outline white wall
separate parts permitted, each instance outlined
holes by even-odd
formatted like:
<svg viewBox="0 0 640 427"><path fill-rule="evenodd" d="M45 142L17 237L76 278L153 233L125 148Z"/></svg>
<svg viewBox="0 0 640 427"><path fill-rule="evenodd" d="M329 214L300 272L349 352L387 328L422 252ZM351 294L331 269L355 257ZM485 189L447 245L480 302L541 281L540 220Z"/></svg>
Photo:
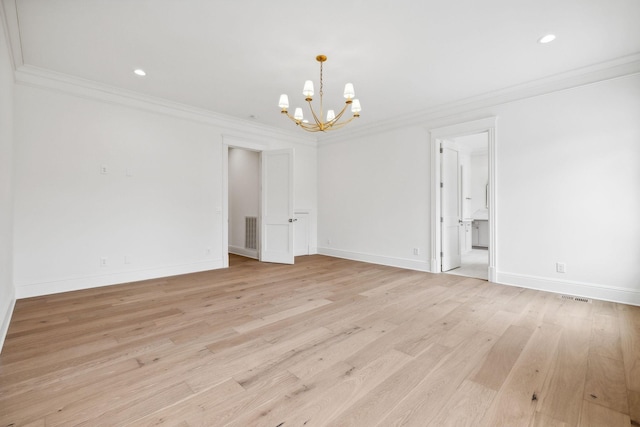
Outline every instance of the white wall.
<svg viewBox="0 0 640 427"><path fill-rule="evenodd" d="M629 76L504 105L496 110L499 117L498 167L499 195L498 199L499 229L498 242L499 280L553 290L559 289L601 298L640 303L640 176L640 75ZM567 274L556 273L556 262L566 262Z"/></svg>
<svg viewBox="0 0 640 427"><path fill-rule="evenodd" d="M13 72L5 31L3 18L0 14L0 351L7 332L15 300L15 293L12 281L12 227L13 205L12 174L13 144L13 89L14 85Z"/></svg>
<svg viewBox="0 0 640 427"><path fill-rule="evenodd" d="M321 144L319 158L320 252L350 258L422 269L428 267L429 229L430 166L428 129L497 115L497 274L498 282L640 304L640 149L640 74L615 79L504 104L425 124L425 128L411 127ZM557 261L566 263L567 273L554 272ZM424 249L419 258L411 255L412 247Z"/></svg>
<svg viewBox="0 0 640 427"><path fill-rule="evenodd" d="M16 87L15 133L15 215L14 278L18 297L24 297L223 267L226 249L223 245L223 174L222 150L223 138L230 130L199 119L183 118L184 114L162 114L117 103L91 99L19 83ZM300 155L296 157L297 194L304 194L305 202L315 208L316 148L277 139L273 136L232 130L237 136L256 140L263 149L293 147ZM100 266L102 257L107 258L107 266ZM101 174L102 165L107 167L108 174Z"/></svg>
<svg viewBox="0 0 640 427"><path fill-rule="evenodd" d="M230 147L228 160L229 182L229 251L241 255L257 258L257 250L246 250L245 245L245 217L250 216L259 217L260 193L260 156L258 152Z"/></svg>
<svg viewBox="0 0 640 427"><path fill-rule="evenodd" d="M321 144L318 151L319 173L319 252L331 255L428 271L429 225L429 203L430 197L428 132L417 126L355 140ZM419 254L414 256L414 248L418 248Z"/></svg>

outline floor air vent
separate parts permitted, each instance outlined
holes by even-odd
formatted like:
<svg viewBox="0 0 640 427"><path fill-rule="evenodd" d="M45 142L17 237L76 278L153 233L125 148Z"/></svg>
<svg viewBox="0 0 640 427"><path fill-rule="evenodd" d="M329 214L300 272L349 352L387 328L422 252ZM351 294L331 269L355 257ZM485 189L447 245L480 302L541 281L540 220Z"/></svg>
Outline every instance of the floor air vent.
<svg viewBox="0 0 640 427"><path fill-rule="evenodd" d="M587 298L581 297L572 296L568 295L560 295L560 297L558 298L565 300L570 300L580 302L588 303L592 303L592 300Z"/></svg>
<svg viewBox="0 0 640 427"><path fill-rule="evenodd" d="M257 249L257 217L245 217L245 248L250 249Z"/></svg>

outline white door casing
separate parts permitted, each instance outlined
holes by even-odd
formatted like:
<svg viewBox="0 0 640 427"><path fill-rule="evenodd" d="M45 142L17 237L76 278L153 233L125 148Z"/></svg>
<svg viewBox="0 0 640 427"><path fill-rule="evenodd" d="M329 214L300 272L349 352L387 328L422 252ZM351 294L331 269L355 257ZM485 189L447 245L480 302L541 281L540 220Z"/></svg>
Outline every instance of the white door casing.
<svg viewBox="0 0 640 427"><path fill-rule="evenodd" d="M438 273L442 271L440 253L441 249L440 204L440 158L439 154L440 142L444 139L448 139L485 132L488 134L489 179L488 187L489 233L489 258L488 277L489 281L496 282L499 259L498 249L496 243L499 231L497 218L498 214L496 195L498 191L496 177L498 172L497 159L497 116L461 123L430 130L431 154L431 225L430 229L431 253L430 262L431 272Z"/></svg>
<svg viewBox="0 0 640 427"><path fill-rule="evenodd" d="M459 154L453 143L444 140L441 144L441 192L440 190L441 201L441 271L445 272L461 266L461 257L460 236L462 225L459 187Z"/></svg>
<svg viewBox="0 0 640 427"><path fill-rule="evenodd" d="M293 173L293 149L262 151L262 194L260 254L260 261L290 264L294 264L294 226Z"/></svg>
<svg viewBox="0 0 640 427"><path fill-rule="evenodd" d="M294 255L297 256L309 255L309 211L304 211L296 210L294 214L296 220L294 223Z"/></svg>

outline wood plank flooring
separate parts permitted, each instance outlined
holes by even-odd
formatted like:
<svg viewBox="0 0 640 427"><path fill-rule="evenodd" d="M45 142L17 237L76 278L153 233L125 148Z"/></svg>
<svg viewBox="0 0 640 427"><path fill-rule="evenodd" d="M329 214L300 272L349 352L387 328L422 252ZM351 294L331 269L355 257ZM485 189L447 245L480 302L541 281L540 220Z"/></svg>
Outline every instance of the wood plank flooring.
<svg viewBox="0 0 640 427"><path fill-rule="evenodd" d="M314 426L577 426L640 426L640 307L597 301L590 303L561 299L555 294L498 285L462 276L430 274L315 255L297 258L294 266L267 264L232 255L230 269L220 270L21 300L17 302L0 362L0 426L263 426L267 427Z"/></svg>

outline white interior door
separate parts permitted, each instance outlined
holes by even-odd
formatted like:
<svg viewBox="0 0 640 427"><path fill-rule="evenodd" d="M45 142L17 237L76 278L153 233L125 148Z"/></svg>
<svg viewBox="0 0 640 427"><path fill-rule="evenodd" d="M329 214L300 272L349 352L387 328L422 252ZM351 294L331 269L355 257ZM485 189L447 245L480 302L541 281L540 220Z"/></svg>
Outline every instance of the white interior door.
<svg viewBox="0 0 640 427"><path fill-rule="evenodd" d="M461 210L459 188L459 154L452 143L444 141L441 145L441 229L442 272L447 271L461 266L461 255L460 236L462 224L461 217Z"/></svg>
<svg viewBox="0 0 640 427"><path fill-rule="evenodd" d="M261 225L261 242L260 261L290 264L294 264L294 243L293 180L293 149L283 149L283 150L262 151L262 182Z"/></svg>

